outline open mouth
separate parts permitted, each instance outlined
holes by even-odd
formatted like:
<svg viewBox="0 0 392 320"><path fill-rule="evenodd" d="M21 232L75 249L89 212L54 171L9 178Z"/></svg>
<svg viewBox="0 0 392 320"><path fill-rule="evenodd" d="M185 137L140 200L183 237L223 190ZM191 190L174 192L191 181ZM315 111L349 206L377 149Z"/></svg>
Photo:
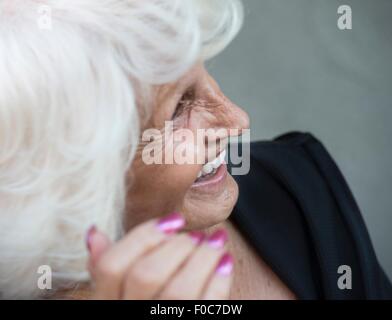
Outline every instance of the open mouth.
<svg viewBox="0 0 392 320"><path fill-rule="evenodd" d="M209 180L216 175L221 168L225 163L226 150L223 150L218 156L218 157L207 163L203 165L202 169L199 171L195 184L205 181Z"/></svg>

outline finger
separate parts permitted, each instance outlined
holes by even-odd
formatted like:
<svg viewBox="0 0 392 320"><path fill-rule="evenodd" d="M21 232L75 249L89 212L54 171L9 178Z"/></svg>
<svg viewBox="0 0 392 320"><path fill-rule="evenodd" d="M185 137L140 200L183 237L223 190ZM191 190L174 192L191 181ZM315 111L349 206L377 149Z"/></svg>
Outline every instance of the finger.
<svg viewBox="0 0 392 320"><path fill-rule="evenodd" d="M227 239L227 233L223 230L219 230L209 237L206 242L199 246L181 269L174 275L172 279L162 291L159 295L158 299L173 300L177 300L200 299L204 288L205 288L209 279L217 265L221 256L224 254L224 245Z"/></svg>
<svg viewBox="0 0 392 320"><path fill-rule="evenodd" d="M232 281L233 265L234 265L232 256L228 252L221 257L221 258L216 268L211 280L208 285L202 297L203 300L226 300L229 298Z"/></svg>
<svg viewBox="0 0 392 320"><path fill-rule="evenodd" d="M177 213L173 213L159 220L155 219L138 226L135 228L122 239L111 247L109 250L104 253L94 266L96 295L95 299L119 299L121 294L123 279L130 265L136 261L139 257L148 252L169 238L168 236L172 235L183 227L185 223L184 217Z"/></svg>
<svg viewBox="0 0 392 320"><path fill-rule="evenodd" d="M142 257L134 264L130 267L125 284L123 295L123 299L152 299L161 291L164 286L184 262L192 253L204 238L204 234L200 232L190 232L192 233L178 235L167 241L148 254Z"/></svg>
<svg viewBox="0 0 392 320"><path fill-rule="evenodd" d="M91 226L87 232L86 237L86 243L89 253L88 268L94 278L93 271L93 266L97 262L104 252L110 248L112 244L109 238L103 233L96 228L96 226Z"/></svg>

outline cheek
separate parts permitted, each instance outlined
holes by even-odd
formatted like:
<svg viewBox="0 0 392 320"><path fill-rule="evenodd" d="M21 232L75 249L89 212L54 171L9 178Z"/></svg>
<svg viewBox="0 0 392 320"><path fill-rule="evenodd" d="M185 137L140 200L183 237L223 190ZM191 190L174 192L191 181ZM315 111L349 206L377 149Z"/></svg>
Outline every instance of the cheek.
<svg viewBox="0 0 392 320"><path fill-rule="evenodd" d="M200 169L198 165L159 164L145 165L140 158L133 164L130 180L130 190L129 197L132 202L139 207L148 207L153 210L161 209L170 210L179 209L187 192L195 180ZM159 211L163 214L166 213Z"/></svg>

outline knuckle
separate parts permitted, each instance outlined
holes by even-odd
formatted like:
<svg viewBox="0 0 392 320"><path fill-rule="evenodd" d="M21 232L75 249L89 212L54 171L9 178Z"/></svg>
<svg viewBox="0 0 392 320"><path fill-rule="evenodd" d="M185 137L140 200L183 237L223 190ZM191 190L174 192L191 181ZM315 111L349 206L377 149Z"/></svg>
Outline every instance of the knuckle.
<svg viewBox="0 0 392 320"><path fill-rule="evenodd" d="M148 249L153 247L159 240L164 238L164 234L159 232L152 233L152 230L155 230L155 228L152 228L151 223L147 223L147 225L142 224L138 226L132 231L130 235L133 239L137 239L139 246Z"/></svg>
<svg viewBox="0 0 392 320"><path fill-rule="evenodd" d="M147 239L151 237L151 231L154 230L158 231L158 229L153 225L155 224L154 220L150 220L136 226L132 229L131 233L138 238L143 238Z"/></svg>
<svg viewBox="0 0 392 320"><path fill-rule="evenodd" d="M98 277L110 278L115 279L119 279L121 276L122 271L120 266L114 261L110 259L101 259L97 264L96 268Z"/></svg>
<svg viewBox="0 0 392 320"><path fill-rule="evenodd" d="M160 286L161 282L160 278L157 272L147 264L141 263L139 263L130 269L128 277L128 283L149 289L153 289L159 286Z"/></svg>

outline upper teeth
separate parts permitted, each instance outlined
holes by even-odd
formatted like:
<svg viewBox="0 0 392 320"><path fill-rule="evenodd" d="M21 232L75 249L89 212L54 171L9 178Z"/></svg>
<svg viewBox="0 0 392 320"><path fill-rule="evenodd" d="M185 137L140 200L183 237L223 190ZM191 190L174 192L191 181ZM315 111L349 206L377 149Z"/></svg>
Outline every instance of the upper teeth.
<svg viewBox="0 0 392 320"><path fill-rule="evenodd" d="M206 175L210 174L224 163L225 158L226 154L226 150L223 150L219 155L219 156L210 162L206 163L199 172L197 177L199 178Z"/></svg>

